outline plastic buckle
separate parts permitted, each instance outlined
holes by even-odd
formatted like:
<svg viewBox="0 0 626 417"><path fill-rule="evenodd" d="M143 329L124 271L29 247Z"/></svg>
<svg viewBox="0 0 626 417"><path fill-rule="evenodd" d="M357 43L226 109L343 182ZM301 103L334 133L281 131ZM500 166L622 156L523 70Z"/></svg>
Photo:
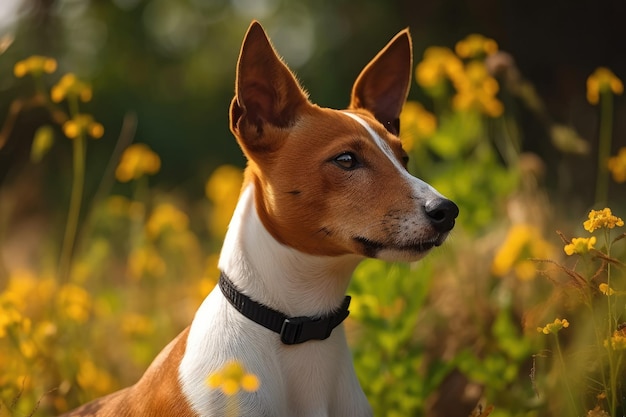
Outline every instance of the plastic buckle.
<svg viewBox="0 0 626 417"><path fill-rule="evenodd" d="M298 317L294 318L288 318L284 320L280 333L281 342L288 345L299 344L314 339L319 340L323 340L329 337L333 329L330 318L323 318L312 320L308 317Z"/></svg>

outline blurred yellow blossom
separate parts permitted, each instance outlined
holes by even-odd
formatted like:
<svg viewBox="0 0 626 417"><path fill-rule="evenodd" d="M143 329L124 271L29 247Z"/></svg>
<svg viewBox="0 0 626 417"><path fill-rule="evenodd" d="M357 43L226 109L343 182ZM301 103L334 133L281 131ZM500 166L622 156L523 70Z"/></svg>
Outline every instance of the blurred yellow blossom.
<svg viewBox="0 0 626 417"><path fill-rule="evenodd" d="M610 91L616 95L621 95L624 89L622 81L609 69L604 67L599 67L587 78L587 100L592 104L597 104L599 101L600 92Z"/></svg>
<svg viewBox="0 0 626 417"><path fill-rule="evenodd" d="M537 331L546 334L557 334L561 329L569 327L569 323L567 319L563 319L555 318L554 322L546 324L544 327L537 327Z"/></svg>
<svg viewBox="0 0 626 417"><path fill-rule="evenodd" d="M594 246L597 240L595 236L588 238L573 238L571 243L564 246L565 253L569 256L573 255L574 253L578 254L582 254L587 253L592 249L594 249Z"/></svg>
<svg viewBox="0 0 626 417"><path fill-rule="evenodd" d="M152 212L146 224L146 230L148 235L151 239L155 239L168 230L181 232L187 229L189 222L189 217L183 212L170 203L161 203Z"/></svg>
<svg viewBox="0 0 626 417"><path fill-rule="evenodd" d="M240 192L243 179L243 172L240 168L229 165L222 165L213 172L206 183L205 190L205 194L213 204L210 220L210 227L214 236L222 237L225 233L237 203Z"/></svg>
<svg viewBox="0 0 626 417"><path fill-rule="evenodd" d="M147 275L154 277L161 277L165 275L167 267L165 261L153 247L147 246L133 249L128 258L128 265L130 276L135 279L139 279Z"/></svg>
<svg viewBox="0 0 626 417"><path fill-rule="evenodd" d="M623 330L616 330L610 338L604 341L604 346L608 348L610 346L612 350L626 350L626 335Z"/></svg>
<svg viewBox="0 0 626 417"><path fill-rule="evenodd" d="M209 375L206 382L210 389L220 389L226 396L232 396L236 394L241 390L252 392L259 390L260 382L256 375L247 372L243 365L239 361L231 360L217 371Z"/></svg>
<svg viewBox="0 0 626 417"><path fill-rule="evenodd" d="M540 258L544 259L550 257L554 250L551 244L542 237L540 230L536 227L526 224L516 224L510 228L502 244L496 253L492 262L492 273L496 276L501 277L512 271L520 280L528 280L534 278L536 274L536 269L533 261L529 258Z"/></svg>
<svg viewBox="0 0 626 417"><path fill-rule="evenodd" d="M161 162L159 155L154 152L148 145L142 143L138 143L129 146L123 153L115 172L116 179L121 182L127 182L138 179L144 175L154 175L160 170Z"/></svg>
<svg viewBox="0 0 626 417"><path fill-rule="evenodd" d="M499 90L498 82L489 74L484 63L479 61L468 62L464 75L454 80L454 85L458 93L452 98L452 105L455 110L465 111L471 109L476 109L491 117L498 117L503 113L504 109L503 104L495 97Z"/></svg>
<svg viewBox="0 0 626 417"><path fill-rule="evenodd" d="M459 57L466 58L474 58L492 54L498 51L498 46L495 41L480 34L470 34L464 39L458 42L455 47L455 50Z"/></svg>
<svg viewBox="0 0 626 417"><path fill-rule="evenodd" d="M91 115L87 114L77 114L71 119L64 123L62 128L66 136L71 139L74 139L86 134L97 140L102 137L104 133L104 127L99 123L95 121Z"/></svg>
<svg viewBox="0 0 626 417"><path fill-rule="evenodd" d="M143 315L134 313L130 313L122 316L121 323L121 328L124 333L131 336L143 336L151 334L154 330L154 326L152 321L150 317Z"/></svg>
<svg viewBox="0 0 626 417"><path fill-rule="evenodd" d="M463 74L463 65L461 61L449 48L441 47L429 47L424 51L423 60L416 66L416 78L418 84L425 88L435 88L448 78L454 80Z"/></svg>
<svg viewBox="0 0 626 417"><path fill-rule="evenodd" d="M84 323L89 317L90 311L91 313L92 301L90 295L85 289L77 285L69 283L62 286L59 290L57 296L57 304L62 315L79 323Z"/></svg>
<svg viewBox="0 0 626 417"><path fill-rule="evenodd" d="M34 55L17 62L14 66L14 75L19 78L23 77L29 73L36 77L41 75L44 73L53 73L57 68L57 63L55 59L49 57Z"/></svg>
<svg viewBox="0 0 626 417"><path fill-rule="evenodd" d="M623 147L619 150L617 155L609 158L607 164L609 171L610 171L615 182L620 183L626 182L626 147Z"/></svg>
<svg viewBox="0 0 626 417"><path fill-rule="evenodd" d="M101 395L110 392L113 386L113 378L105 371L98 368L90 359L84 359L80 361L80 367L76 376L77 384L87 392L92 391Z"/></svg>
<svg viewBox="0 0 626 417"><path fill-rule="evenodd" d="M403 146L406 151L411 151L414 147L416 142L421 139L430 137L435 133L437 126L437 120L435 115L425 109L419 102L413 101L407 101L404 106L400 115L400 123L401 129L400 136Z"/></svg>
<svg viewBox="0 0 626 417"><path fill-rule="evenodd" d="M9 304L3 305L5 303L0 303L0 339L7 336L8 329L20 323L22 319L22 316L18 310L13 306Z"/></svg>
<svg viewBox="0 0 626 417"><path fill-rule="evenodd" d="M91 86L87 83L78 79L74 73L68 73L63 76L56 85L53 86L51 92L51 98L53 102L60 102L66 98L77 98L84 102L90 101L93 95Z"/></svg>
<svg viewBox="0 0 626 417"><path fill-rule="evenodd" d="M601 283L600 285L599 283L599 291L603 294L608 296L610 295L614 295L615 293L615 292L609 285L605 283Z"/></svg>
<svg viewBox="0 0 626 417"><path fill-rule="evenodd" d="M621 227L625 224L622 219L618 217L613 215L610 208L605 208L601 210L591 210L588 215L588 219L583 224L584 229L590 232L592 232L597 229L603 228L612 229L617 226L617 227Z"/></svg>

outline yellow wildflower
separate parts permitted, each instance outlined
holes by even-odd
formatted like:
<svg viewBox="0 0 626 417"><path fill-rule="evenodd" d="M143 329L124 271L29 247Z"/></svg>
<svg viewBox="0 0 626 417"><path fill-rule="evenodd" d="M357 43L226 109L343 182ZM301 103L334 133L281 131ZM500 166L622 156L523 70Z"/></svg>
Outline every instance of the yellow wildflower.
<svg viewBox="0 0 626 417"><path fill-rule="evenodd" d="M159 155L154 152L147 144L138 143L129 146L123 153L115 173L116 178L121 182L127 182L138 179L144 175L154 175L160 170L161 162Z"/></svg>
<svg viewBox="0 0 626 417"><path fill-rule="evenodd" d="M41 75L44 73L53 73L57 67L57 63L55 59L49 57L34 55L33 56L17 62L14 67L14 75L19 78L23 77L29 73L36 77Z"/></svg>
<svg viewBox="0 0 626 417"><path fill-rule="evenodd" d="M592 104L597 104L599 101L599 96L601 92L606 92L610 91L616 95L621 95L624 89L622 81L609 69L604 67L599 67L587 78L587 100Z"/></svg>
<svg viewBox="0 0 626 417"><path fill-rule="evenodd" d="M222 165L213 172L206 183L205 190L206 197L210 199L213 204L213 208L210 219L210 227L214 236L223 236L225 233L237 203L243 179L243 173L241 169L237 167L229 165Z"/></svg>
<svg viewBox="0 0 626 417"><path fill-rule="evenodd" d="M67 97L68 98L77 98L84 102L90 101L93 95L91 86L87 83L78 79L73 73L68 73L63 76L56 85L52 87L51 94L51 98L53 102L60 102Z"/></svg>
<svg viewBox="0 0 626 417"><path fill-rule="evenodd" d="M183 212L170 203L162 203L155 208L152 213L146 224L146 230L149 237L155 239L159 237L165 231L169 230L181 232L187 229L189 222L189 217Z"/></svg>
<svg viewBox="0 0 626 417"><path fill-rule="evenodd" d="M584 229L590 232L592 232L597 229L604 228L612 229L617 226L617 227L621 227L624 225L624 221L620 218L613 215L610 208L605 208L602 210L591 210L588 215L588 220L583 223Z"/></svg>
<svg viewBox="0 0 626 417"><path fill-rule="evenodd" d="M437 120L435 115L426 110L421 104L415 101L407 101L404 106L400 115L400 121L401 131L400 136L403 146L406 151L411 151L418 140L432 136L435 132L437 127Z"/></svg>
<svg viewBox="0 0 626 417"><path fill-rule="evenodd" d="M626 147L622 147L616 156L610 157L607 163L607 166L612 175L613 179L618 183L626 182Z"/></svg>
<svg viewBox="0 0 626 417"><path fill-rule="evenodd" d="M131 336L145 336L150 334L154 331L154 326L151 318L147 316L134 313L129 313L122 316L121 323L121 328L124 333Z"/></svg>
<svg viewBox="0 0 626 417"><path fill-rule="evenodd" d="M81 361L79 370L76 376L77 384L86 391L94 391L98 394L102 394L110 391L114 384L113 378L105 371L99 368L90 360L86 359Z"/></svg>
<svg viewBox="0 0 626 417"><path fill-rule="evenodd" d="M225 395L230 396L237 394L241 390L252 392L259 390L260 382L256 375L247 372L243 365L237 361L233 360L228 362L219 370L209 375L206 381L207 385L212 389L220 389Z"/></svg>
<svg viewBox="0 0 626 417"><path fill-rule="evenodd" d="M491 117L498 117L503 113L504 109L503 104L495 97L499 89L498 83L488 72L483 62L477 61L472 61L467 66L463 76L458 78L454 81L454 85L457 90L457 94L452 98L452 105L454 109L464 111L471 109L476 109Z"/></svg>
<svg viewBox="0 0 626 417"><path fill-rule="evenodd" d="M522 280L529 280L535 277L536 271L534 264L529 258L546 258L550 256L554 250L552 246L543 238L539 229L533 226L525 224L516 224L511 227L506 236L502 245L496 253L492 262L492 273L496 276L501 277L507 274L511 271L515 272L516 277Z"/></svg>
<svg viewBox="0 0 626 417"><path fill-rule="evenodd" d="M59 290L57 297L57 303L62 315L79 323L85 322L88 318L91 310L92 302L90 295L84 288L74 284L64 284Z"/></svg>
<svg viewBox="0 0 626 417"><path fill-rule="evenodd" d="M424 53L423 60L416 66L416 78L418 84L425 88L434 88L441 84L446 78L454 80L460 76L463 72L463 65L461 61L449 48L441 47L428 47Z"/></svg>
<svg viewBox="0 0 626 417"><path fill-rule="evenodd" d="M77 114L71 119L64 123L62 128L66 136L71 139L74 139L86 134L97 140L102 137L104 133L104 129L102 125L94 120L92 116L88 114Z"/></svg>
<svg viewBox="0 0 626 417"><path fill-rule="evenodd" d="M626 350L626 336L623 330L616 330L610 338L604 341L604 346L608 348L610 346L612 350Z"/></svg>
<svg viewBox="0 0 626 417"><path fill-rule="evenodd" d="M557 334L561 329L569 327L569 323L566 319L562 319L556 318L553 323L548 323L543 327L537 327L537 331L544 334Z"/></svg>
<svg viewBox="0 0 626 417"><path fill-rule="evenodd" d="M130 276L135 279L139 279L146 275L154 277L161 277L165 275L167 268L165 261L163 259L155 249L151 247L141 247L133 250L130 254L128 260L128 265Z"/></svg>
<svg viewBox="0 0 626 417"><path fill-rule="evenodd" d="M22 316L18 310L14 306L10 305L4 305L0 304L0 340L7 335L7 330L15 325L19 324L22 320Z"/></svg>
<svg viewBox="0 0 626 417"><path fill-rule="evenodd" d="M603 294L608 296L611 295L615 294L615 292L609 285L605 283L601 283L600 285L599 283L599 291Z"/></svg>
<svg viewBox="0 0 626 417"><path fill-rule="evenodd" d="M458 55L463 58L473 58L480 57L484 55L490 55L498 51L498 45L494 40L479 34L470 34L464 39L458 42L455 47L455 50Z"/></svg>
<svg viewBox="0 0 626 417"><path fill-rule="evenodd" d="M571 243L564 246L565 253L569 256L573 255L574 253L578 254L582 254L587 253L592 249L594 249L594 246L597 240L595 236L588 238L573 238Z"/></svg>

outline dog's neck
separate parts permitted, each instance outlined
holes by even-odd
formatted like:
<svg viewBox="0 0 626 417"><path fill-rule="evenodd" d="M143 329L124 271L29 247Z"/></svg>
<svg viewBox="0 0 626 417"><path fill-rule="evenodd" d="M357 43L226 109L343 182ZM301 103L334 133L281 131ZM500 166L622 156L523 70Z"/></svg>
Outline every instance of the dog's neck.
<svg viewBox="0 0 626 417"><path fill-rule="evenodd" d="M363 257L352 255L345 255L336 257L316 256L303 253L280 243L267 231L258 215L255 202L255 189L251 180L244 187L229 227L220 256L219 269L230 278L237 288L252 299L292 317L305 316L320 316L337 309L342 303L351 275Z"/></svg>

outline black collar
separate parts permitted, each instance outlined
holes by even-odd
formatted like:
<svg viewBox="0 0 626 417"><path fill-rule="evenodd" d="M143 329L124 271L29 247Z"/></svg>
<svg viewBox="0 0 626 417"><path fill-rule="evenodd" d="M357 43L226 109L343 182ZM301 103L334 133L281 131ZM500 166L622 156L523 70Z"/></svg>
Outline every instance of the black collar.
<svg viewBox="0 0 626 417"><path fill-rule="evenodd" d="M340 308L332 314L320 317L289 317L282 313L257 302L251 299L238 290L226 275L222 272L219 279L219 286L226 299L244 316L266 328L279 334L282 342L287 345L298 344L314 339L323 340L329 337L333 329L339 325L349 314L350 296L346 296Z"/></svg>

